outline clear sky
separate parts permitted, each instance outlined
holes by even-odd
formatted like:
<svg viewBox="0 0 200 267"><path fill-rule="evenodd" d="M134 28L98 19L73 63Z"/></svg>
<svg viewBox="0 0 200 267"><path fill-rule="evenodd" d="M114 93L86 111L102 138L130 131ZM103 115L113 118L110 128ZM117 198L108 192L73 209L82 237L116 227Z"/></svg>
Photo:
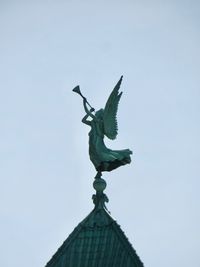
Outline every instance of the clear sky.
<svg viewBox="0 0 200 267"><path fill-rule="evenodd" d="M114 149L128 148L133 149L132 164L103 175L108 185L106 191L110 201L107 206L130 240L146 267L199 267L200 230L199 191L200 126L199 122L200 104L200 2L192 0L184 1L131 1L63 0L51 1L33 0L25 1L0 0L0 7L0 156L0 255L0 267L33 267L44 266L75 227L94 208L91 198L94 191L92 187L93 178L96 174L88 156L88 127L80 122L84 114L81 98L72 92L73 87L79 84L83 93L96 109L103 107L112 89L122 74L124 78L121 88L124 93L121 100L118 114L119 134L116 141L106 141L107 145Z"/></svg>

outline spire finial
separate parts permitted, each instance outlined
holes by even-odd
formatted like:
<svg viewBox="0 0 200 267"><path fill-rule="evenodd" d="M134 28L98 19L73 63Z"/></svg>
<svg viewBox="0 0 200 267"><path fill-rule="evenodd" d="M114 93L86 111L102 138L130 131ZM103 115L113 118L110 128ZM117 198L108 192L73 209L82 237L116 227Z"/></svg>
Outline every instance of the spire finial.
<svg viewBox="0 0 200 267"><path fill-rule="evenodd" d="M102 192L105 190L106 186L106 182L105 180L101 178L101 172L98 172L96 176L95 177L95 181L93 182L93 186L96 191L96 194L92 196L93 202L95 205L95 209L103 209L105 208L107 210L105 203L109 201L107 196Z"/></svg>

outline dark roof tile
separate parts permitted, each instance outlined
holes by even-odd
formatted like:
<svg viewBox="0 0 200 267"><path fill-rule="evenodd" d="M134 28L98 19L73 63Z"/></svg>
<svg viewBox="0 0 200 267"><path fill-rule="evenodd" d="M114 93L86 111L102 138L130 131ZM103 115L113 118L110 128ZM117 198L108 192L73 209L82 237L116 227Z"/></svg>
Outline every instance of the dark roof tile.
<svg viewBox="0 0 200 267"><path fill-rule="evenodd" d="M120 227L104 208L95 208L73 231L51 259L46 265L46 267L143 267L143 264L137 255L134 249L123 232Z"/></svg>

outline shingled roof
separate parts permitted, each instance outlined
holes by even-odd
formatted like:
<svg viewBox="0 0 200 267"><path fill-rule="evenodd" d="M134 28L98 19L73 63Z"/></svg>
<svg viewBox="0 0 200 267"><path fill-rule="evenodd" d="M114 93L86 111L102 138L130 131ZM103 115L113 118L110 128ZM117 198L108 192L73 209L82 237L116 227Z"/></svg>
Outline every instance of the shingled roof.
<svg viewBox="0 0 200 267"><path fill-rule="evenodd" d="M97 193L93 197L95 207L91 213L81 222L78 225L65 241L52 258L46 265L46 267L144 267L136 252L119 226L113 218L108 213L105 206L105 202L107 198L103 191L97 191Z"/></svg>

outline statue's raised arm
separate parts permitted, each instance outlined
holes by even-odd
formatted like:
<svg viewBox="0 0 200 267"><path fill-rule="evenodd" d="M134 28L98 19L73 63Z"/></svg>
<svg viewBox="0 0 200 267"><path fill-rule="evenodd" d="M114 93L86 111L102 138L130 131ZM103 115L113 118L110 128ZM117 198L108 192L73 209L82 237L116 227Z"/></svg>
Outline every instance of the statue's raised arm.
<svg viewBox="0 0 200 267"><path fill-rule="evenodd" d="M111 171L123 165L130 163L131 161L130 155L132 154L132 151L128 149L118 150L112 150L106 147L104 140L104 134L110 139L115 139L117 135L118 130L117 121L117 114L118 106L122 93L123 92L119 92L120 87L122 80L122 76L111 93L107 101L104 109L100 109L93 115L94 110L80 91L79 85L72 90L79 94L83 99L83 104L86 114L82 120L82 122L90 126L91 128L89 135L89 153L90 159L95 167L99 175L102 171ZM92 109L88 110L87 104ZM87 119L90 118L90 120Z"/></svg>

